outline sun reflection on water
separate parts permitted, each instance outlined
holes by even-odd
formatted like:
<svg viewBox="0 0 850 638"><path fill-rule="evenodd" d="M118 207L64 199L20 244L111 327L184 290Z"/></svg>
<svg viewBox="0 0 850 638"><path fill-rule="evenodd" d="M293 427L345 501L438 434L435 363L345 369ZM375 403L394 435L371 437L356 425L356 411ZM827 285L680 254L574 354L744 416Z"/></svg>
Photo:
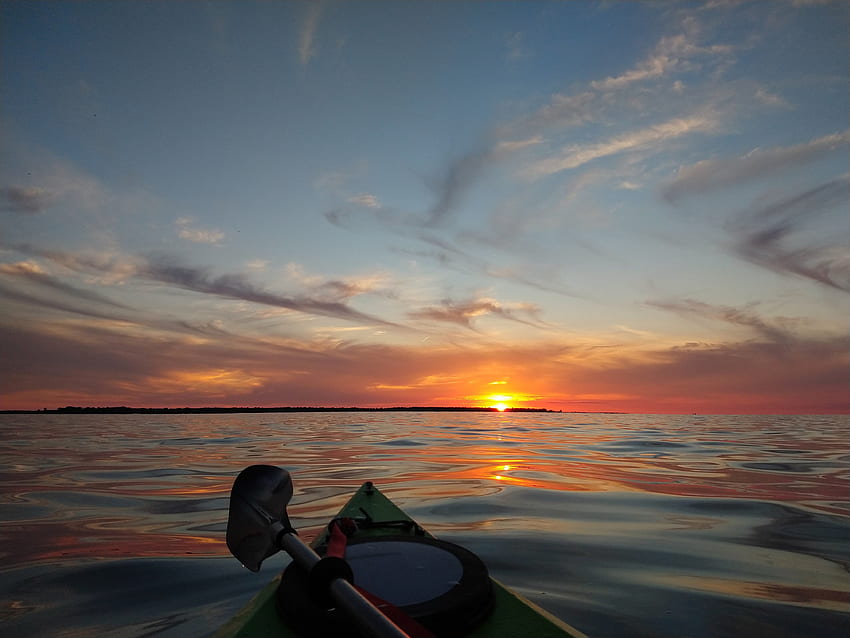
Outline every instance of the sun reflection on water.
<svg viewBox="0 0 850 638"><path fill-rule="evenodd" d="M252 415L6 416L0 431L0 497L5 517L0 523L5 575L36 569L59 574L81 565L114 563L118 574L141 558L160 558L162 582L173 582L173 563L180 560L229 556L224 542L230 486L241 468L256 462L283 466L291 471L296 491L288 508L292 522L307 541L321 531L358 484L370 479L432 532L477 551L495 573L527 591L547 591L548 601L572 601L584 610L587 590L592 590L602 609L643 623L656 600L674 600L684 609L714 610L715 617L725 617L721 602L736 610L756 603L770 605L770 626L759 634L776 635L796 608L819 614L847 613L846 585L849 459L846 454L846 426L840 420L709 418L517 413L359 413ZM71 593L68 605L86 604Z"/></svg>
<svg viewBox="0 0 850 638"><path fill-rule="evenodd" d="M134 555L226 554L222 541L231 481L244 466L257 462L286 466L293 474L296 490L290 511L315 526L330 517L353 488L368 479L414 503L484 496L510 489L525 488L555 492L642 493L683 497L749 499L773 502L790 502L825 512L847 516L847 459L840 460L835 436L789 427L768 436L756 428L749 434L724 429L721 421L712 430L696 429L684 422L661 429L646 417L515 414L361 414L86 416L37 417L39 426L0 430L0 451L9 462L0 472L0 493L10 521L1 527L8 546L20 547L10 559L27 563L59 556L112 554L121 546Z"/></svg>

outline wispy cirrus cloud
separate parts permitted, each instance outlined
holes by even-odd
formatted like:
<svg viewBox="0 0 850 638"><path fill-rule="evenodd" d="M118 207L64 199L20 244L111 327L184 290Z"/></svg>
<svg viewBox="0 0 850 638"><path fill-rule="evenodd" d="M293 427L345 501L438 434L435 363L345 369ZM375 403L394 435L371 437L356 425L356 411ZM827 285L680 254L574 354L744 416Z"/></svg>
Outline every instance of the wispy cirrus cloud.
<svg viewBox="0 0 850 638"><path fill-rule="evenodd" d="M143 258L117 253L112 251L77 253L45 248L25 243L5 244L0 242L0 247L26 255L40 257L63 267L69 270L95 277L95 281L100 284L108 284L121 283L128 280L136 275L144 262Z"/></svg>
<svg viewBox="0 0 850 638"><path fill-rule="evenodd" d="M589 173L616 180L611 189L638 190L659 174L658 155L674 153L696 139L730 132L735 117L766 108L789 107L783 98L758 81L737 76L727 81L726 74L742 47L752 46L752 39L730 45L708 32L718 25L694 12L676 14L676 27L649 45L644 54L619 71L547 96L537 108L523 108L512 118L492 127L472 148L448 161L434 183L434 204L419 213L395 210L380 200L380 209L371 206L369 200L347 202L358 207L339 207L325 214L330 222L350 229L375 223L401 236L427 244L423 250L399 248L415 255L426 257L455 270L501 278L569 295L570 286L558 284L559 277L534 276L530 269L494 266L488 256L476 253L474 241L517 255L529 255L547 214L555 225L588 206L575 193L597 187L603 178L591 179ZM822 156L837 146L846 146L848 133L839 133L788 149L756 150L745 157L710 160L681 168L677 177L663 188L662 195L670 201L758 176ZM453 240L447 232L474 193L473 189L499 164L528 182L557 175L544 186L523 184L535 195L523 198L522 206L489 206L487 223L458 231ZM751 242L735 249L738 255L765 266L836 281L836 267L842 261L836 249L777 253L775 242L769 245L769 254ZM553 197L541 200L542 189L558 183L563 194L566 174L574 185L555 206ZM832 275L818 275L820 259L828 256ZM811 263L807 268L791 264L795 260ZM782 244L791 237L785 231Z"/></svg>
<svg viewBox="0 0 850 638"><path fill-rule="evenodd" d="M75 300L80 300L122 308L127 307L101 294L66 283L46 272L39 264L29 261L0 264L0 275L18 280L23 280L40 288L63 294Z"/></svg>
<svg viewBox="0 0 850 638"><path fill-rule="evenodd" d="M791 108L791 106L786 99L779 95L770 91L763 87L760 86L755 89L755 99L761 103L770 106L784 108Z"/></svg>
<svg viewBox="0 0 850 638"><path fill-rule="evenodd" d="M670 79L669 92L681 94L683 90L680 78L685 73L703 72L733 63L735 51L731 45L707 43L701 23L692 15L678 21L675 34L662 36L643 59L619 74L588 82L572 91L552 94L543 105L493 127L474 147L448 161L431 184L435 193L434 204L419 215L408 214L404 223L430 228L445 226L461 208L470 190L494 165L519 160L524 164L514 174L533 180L583 166L593 161L640 150L651 152L663 151L665 143L691 134L714 132L720 128L720 109L704 102L696 108L694 96L678 101L680 114L673 114L677 106L666 103L660 112L668 114L665 120L613 135L602 141L588 143L554 144L567 130L587 124L617 125L627 113L631 121L651 121L652 114L659 111L657 105L638 107L651 98L637 89L662 79ZM339 207L324 214L331 223L346 227L354 216ZM386 215L376 220L393 226L399 223L397 216ZM349 196L348 201L364 207L375 207L369 199L356 200ZM523 39L515 34L508 39L509 46L519 47Z"/></svg>
<svg viewBox="0 0 850 638"><path fill-rule="evenodd" d="M0 264L0 299L27 307L26 312L36 311L43 320L39 329L50 333L54 332L53 325L61 331L68 331L70 326L87 325L86 330L78 333L79 338L94 348L114 338L122 338L131 341L148 338L163 341L169 340L196 345L200 343L218 344L227 343L228 347L239 350L247 360L261 352L275 351L288 354L297 353L304 355L315 351L315 344L302 338L265 337L262 333L251 332L250 327L244 335L225 329L226 322L219 318L211 320L197 320L197 310L192 308L192 320L184 320L173 316L174 309L168 312L145 307L135 307L118 302L108 296L85 287L71 284L47 272L38 263L27 261L14 263ZM61 322L53 324L46 311L56 311L74 317L103 320L96 323ZM122 293L126 286L115 287L116 293ZM214 351L221 345L211 345L209 350ZM82 270L85 266L78 262L77 267ZM90 335L102 335L95 338Z"/></svg>
<svg viewBox="0 0 850 638"><path fill-rule="evenodd" d="M114 199L114 195L97 179L70 164L47 153L32 153L36 156L31 161L31 166L22 161L22 166L31 174L26 178L0 188L0 210L16 213L27 214L41 213L55 206L69 206L89 211L99 210Z"/></svg>
<svg viewBox="0 0 850 638"><path fill-rule="evenodd" d="M834 0L792 0L792 5L796 7L807 7L820 5L829 4L834 2Z"/></svg>
<svg viewBox="0 0 850 638"><path fill-rule="evenodd" d="M498 141L495 145L495 151L498 153L510 153L532 147L542 143L544 139L542 135L534 135L523 139L510 139Z"/></svg>
<svg viewBox="0 0 850 638"><path fill-rule="evenodd" d="M580 92L553 94L547 102L532 112L520 116L511 121L504 124L497 128L497 135L501 138L512 136L533 135L549 129L563 129L577 126L594 121L600 116L601 106L598 102L599 95L598 91L585 90Z"/></svg>
<svg viewBox="0 0 850 638"><path fill-rule="evenodd" d="M122 318L114 313L92 305L90 300L82 303L78 300L63 296L52 295L48 296L25 290L17 286L7 284L0 280L0 297L8 302L16 302L36 309L43 314L45 310L54 310L73 315L78 315L91 318L111 320L121 320Z"/></svg>
<svg viewBox="0 0 850 638"><path fill-rule="evenodd" d="M206 268L187 266L168 256L157 256L147 260L138 273L137 276L191 291L291 310L303 313L359 322L389 326L396 326L396 324L356 310L341 301L329 301L307 296L287 296L265 290L252 283L243 274L227 274L215 276Z"/></svg>
<svg viewBox="0 0 850 638"><path fill-rule="evenodd" d="M705 63L715 58L730 56L733 51L733 46L720 44L705 46L699 44L694 20L687 22L687 32L661 38L654 50L634 67L618 75L592 82L590 87L603 91L624 89L633 83L657 79L670 75L675 72L689 72L701 70Z"/></svg>
<svg viewBox="0 0 850 638"><path fill-rule="evenodd" d="M509 34L505 37L506 55L507 60L513 62L531 57L532 54L526 42L526 33L522 31L518 31Z"/></svg>
<svg viewBox="0 0 850 638"><path fill-rule="evenodd" d="M553 147L553 141L569 130L590 124L611 123L621 120L625 111L633 119L636 110L643 120L658 107L640 109L637 104L648 99L644 94L634 98L637 87L662 80L670 80L669 91L682 95L684 85L677 78L686 73L704 72L708 69L717 69L734 63L734 47L723 44L704 44L699 22L692 17L681 22L679 33L661 38L651 52L633 67L617 75L593 81L571 92L554 94L539 108L493 128L489 137L484 144L452 160L447 166L443 178L437 181L437 199L425 218L428 226L436 226L448 219L459 207L465 194L493 164L509 161L522 152L530 155L516 174L532 180L581 167L590 162L637 150L662 151L664 143L690 134L715 132L721 129L721 111L710 103L694 108L688 99L682 99L681 108L689 111L657 123L621 133L599 142L567 144ZM763 93L764 99L779 97ZM660 112L669 112L670 103Z"/></svg>
<svg viewBox="0 0 850 638"><path fill-rule="evenodd" d="M472 273L496 279L517 283L544 291L572 297L579 297L583 296L563 281L559 268L535 263L513 264L495 264L490 259L481 257L469 250L460 247L461 242L467 247L471 240L491 247L501 242L498 237L495 242L489 237L478 235L466 234L461 240L453 241L429 231L425 230L415 233L415 238L428 246L427 250L404 250L405 253L435 261L445 267L464 273Z"/></svg>
<svg viewBox="0 0 850 638"><path fill-rule="evenodd" d="M575 144L564 147L556 156L535 161L523 170L522 174L527 178L534 179L577 168L594 160L636 150L650 150L667 141L691 134L712 132L717 129L719 122L717 115L708 111L681 118L674 118L662 123L622 134L601 142L590 144Z"/></svg>
<svg viewBox="0 0 850 638"><path fill-rule="evenodd" d="M317 52L316 35L321 15L324 9L323 1L316 0L308 3L304 17L300 27L298 38L298 51L299 59L302 65L307 65L316 56Z"/></svg>
<svg viewBox="0 0 850 638"><path fill-rule="evenodd" d="M719 115L706 106L688 115L669 118L663 122L614 136L603 142L565 145L553 152L549 150L551 140L543 135L562 134L566 130L588 124L610 121L614 114L632 110L627 102L623 103L620 97L636 85L690 71L698 71L711 62L731 59L732 47L725 45L704 45L700 43L700 30L696 20L685 20L680 34L662 37L648 57L622 74L590 82L584 88L568 93L556 93L542 106L513 120L493 127L489 135L478 146L448 162L442 175L434 182L435 202L424 217L424 226L440 226L457 211L469 189L495 164L507 161L522 153L536 151L539 158L528 162L518 173L525 178L535 179L581 166L591 161L639 148L643 148L690 133L715 131L719 123Z"/></svg>
<svg viewBox="0 0 850 638"><path fill-rule="evenodd" d="M733 252L745 260L781 274L798 276L832 288L850 292L850 249L846 230L843 237L834 235L817 243L803 231L814 225L818 214L836 210L846 217L850 198L850 178L842 176L765 206L748 209L726 225L735 238Z"/></svg>
<svg viewBox="0 0 850 638"><path fill-rule="evenodd" d="M363 193L350 197L346 200L350 203L373 209L377 209L382 207L381 203L377 196L369 193Z"/></svg>
<svg viewBox="0 0 850 638"><path fill-rule="evenodd" d="M185 217L180 217L175 222L178 236L182 239L195 243L218 245L225 239L225 233L218 229L204 229L196 226L193 219Z"/></svg>
<svg viewBox="0 0 850 638"><path fill-rule="evenodd" d="M646 302L649 306L687 316L719 321L747 328L751 330L768 342L780 344L788 344L794 339L790 331L774 321L770 321L758 315L754 310L755 306L751 304L743 308L737 308L732 306L711 304L689 298L650 301Z"/></svg>
<svg viewBox="0 0 850 638"><path fill-rule="evenodd" d="M663 187L661 194L668 202L675 203L685 197L741 183L783 170L799 166L813 161L846 147L850 144L850 130L824 136L796 145L766 149L756 149L742 156L704 160L688 166L680 167L677 176Z"/></svg>
<svg viewBox="0 0 850 638"><path fill-rule="evenodd" d="M542 327L538 318L539 308L532 304L521 304L505 305L488 298L480 298L462 301L444 300L441 305L422 308L408 313L411 318L454 323L474 330L473 320L486 316L494 316L536 327Z"/></svg>
<svg viewBox="0 0 850 638"><path fill-rule="evenodd" d="M497 153L490 147L473 150L451 161L436 185L437 198L435 203L428 212L425 222L427 226L439 225L452 213L456 211L462 197L479 177L481 171L497 157Z"/></svg>
<svg viewBox="0 0 850 638"><path fill-rule="evenodd" d="M692 15L679 23L678 33L661 37L651 51L632 67L618 74L597 80L593 80L583 87L570 92L559 92L552 95L547 102L531 113L521 116L499 128L500 135L517 134L522 131L536 133L548 130L562 130L609 118L611 112L622 107L620 97L643 85L662 80L671 80L670 88L680 93L683 85L680 79L674 79L686 73L700 72L725 66L734 62L734 46L722 44L704 44L701 24Z"/></svg>
<svg viewBox="0 0 850 638"><path fill-rule="evenodd" d="M57 194L48 189L39 187L9 186L0 188L0 210L23 214L31 214L43 212L56 200Z"/></svg>
<svg viewBox="0 0 850 638"><path fill-rule="evenodd" d="M288 278L300 286L310 291L312 297L324 300L345 301L360 295L370 293L378 293L391 297L395 294L389 288L389 278L382 273L335 278L329 278L323 275L307 273L301 265L294 263L290 263L285 266L285 271Z"/></svg>
<svg viewBox="0 0 850 638"><path fill-rule="evenodd" d="M377 226L407 240L425 245L421 248L394 244L392 250L420 258L424 258L461 273L479 275L517 283L545 291L573 297L583 297L564 281L558 269L534 263L496 264L488 257L482 257L469 248L470 241L490 247L497 246L502 249L516 248L516 235L499 237L486 236L480 233L462 233L460 237L453 239L441 231L439 222L423 223L421 216L402 212L388 207L373 208L359 206L335 208L325 212L324 216L329 223L347 230L373 229Z"/></svg>
<svg viewBox="0 0 850 638"><path fill-rule="evenodd" d="M102 278L110 278L114 281L131 279L153 281L190 291L222 298L238 300L295 311L310 315L322 316L374 325L401 327L394 323L356 310L342 301L325 299L311 294L290 296L268 291L253 283L243 273L212 274L208 268L187 265L172 256L161 254L147 257L74 254L61 251L40 249L30 245L19 244L7 247L19 252L43 257L74 271L95 274Z"/></svg>
<svg viewBox="0 0 850 638"><path fill-rule="evenodd" d="M132 321L131 317L137 317L138 313L132 308L98 292L71 284L49 273L38 263L30 261L0 264L0 298L36 309L43 317L45 309L92 318L119 321Z"/></svg>

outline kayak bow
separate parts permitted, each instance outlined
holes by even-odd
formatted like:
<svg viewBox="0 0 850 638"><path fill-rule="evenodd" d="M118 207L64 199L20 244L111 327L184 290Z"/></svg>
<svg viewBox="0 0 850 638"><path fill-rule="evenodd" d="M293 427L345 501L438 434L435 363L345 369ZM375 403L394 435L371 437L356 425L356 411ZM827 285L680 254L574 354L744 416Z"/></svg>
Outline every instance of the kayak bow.
<svg viewBox="0 0 850 638"><path fill-rule="evenodd" d="M484 565L477 556L465 549L436 539L377 489L370 481L360 487L334 519L345 522L346 536L342 541L345 558L351 567L356 585L374 604L391 608L385 614L393 618L393 610L425 627L423 635L462 636L469 638L586 638L583 634L489 576ZM215 638L239 638L317 636L332 635L340 630L351 636L352 623L359 625L365 636L364 625L350 616L360 611L325 610L335 604L317 605L306 592L311 588L310 567L300 567L296 560L262 590L215 634ZM321 556L332 554L339 549L328 551L328 543L339 544L339 528L331 542L332 523L310 545ZM228 522L228 544L231 545L231 529L234 524L234 501L238 478L231 499L231 516ZM292 528L276 530L277 536L291 536ZM256 566L266 557L264 548L260 548ZM284 510L281 518L287 528L289 523ZM235 552L246 566L253 567ZM285 496L284 508L291 492ZM272 499L283 498L277 493Z"/></svg>

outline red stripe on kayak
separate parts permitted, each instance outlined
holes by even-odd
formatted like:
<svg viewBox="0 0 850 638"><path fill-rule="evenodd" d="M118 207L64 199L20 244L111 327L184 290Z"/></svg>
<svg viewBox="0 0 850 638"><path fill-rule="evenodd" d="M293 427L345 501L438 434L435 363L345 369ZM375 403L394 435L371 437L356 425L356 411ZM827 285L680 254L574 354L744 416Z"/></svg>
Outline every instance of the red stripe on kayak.
<svg viewBox="0 0 850 638"><path fill-rule="evenodd" d="M437 638L434 634L398 607L387 601L358 586L354 585L356 589L380 611L406 633L411 638Z"/></svg>

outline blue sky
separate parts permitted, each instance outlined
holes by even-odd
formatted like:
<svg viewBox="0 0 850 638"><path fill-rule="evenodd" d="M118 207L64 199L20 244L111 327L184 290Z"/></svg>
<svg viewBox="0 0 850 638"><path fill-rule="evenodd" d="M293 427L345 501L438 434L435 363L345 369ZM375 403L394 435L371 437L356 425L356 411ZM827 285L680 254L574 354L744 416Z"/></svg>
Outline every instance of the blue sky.
<svg viewBox="0 0 850 638"><path fill-rule="evenodd" d="M192 405L480 405L499 394L509 404L569 409L651 411L846 411L848 252L848 5L840 2L546 2L362 2L306 3L7 2L0 6L3 68L0 78L0 283L3 360L0 408L39 408L65 404Z"/></svg>

